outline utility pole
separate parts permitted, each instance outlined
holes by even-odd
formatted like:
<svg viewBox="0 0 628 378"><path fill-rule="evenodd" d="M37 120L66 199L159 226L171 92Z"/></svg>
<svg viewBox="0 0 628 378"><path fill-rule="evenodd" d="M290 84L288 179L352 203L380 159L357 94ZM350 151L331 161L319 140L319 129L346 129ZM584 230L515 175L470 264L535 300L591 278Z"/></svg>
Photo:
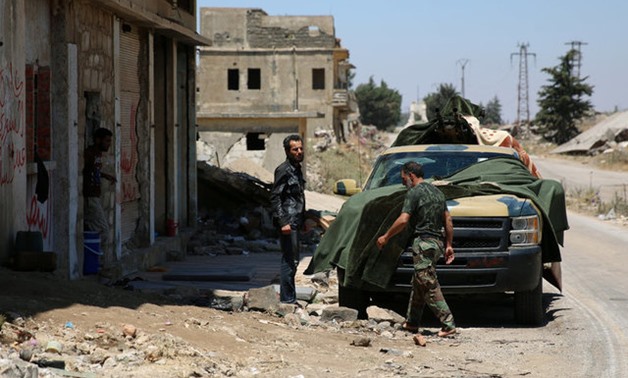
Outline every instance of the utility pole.
<svg viewBox="0 0 628 378"><path fill-rule="evenodd" d="M461 77L461 93L463 98L467 98L465 96L465 89L464 72L466 64L470 61L467 59L459 59L456 63L461 65L462 74Z"/></svg>
<svg viewBox="0 0 628 378"><path fill-rule="evenodd" d="M576 76L579 80L580 78L580 72L582 55L581 54L581 46L583 45L587 45L587 43L586 42L578 41L572 41L564 43L567 45L571 45L571 50L575 50L575 54L573 58L572 63L576 71L574 76Z"/></svg>
<svg viewBox="0 0 628 378"><path fill-rule="evenodd" d="M530 114L529 112L528 87L528 67L527 58L530 54L536 58L536 54L528 52L529 43L518 43L519 53L511 53L511 65L513 56L519 56L519 70L518 93L517 115L515 123L515 131L522 131L526 137L529 135ZM525 126L523 131L521 125L523 121Z"/></svg>

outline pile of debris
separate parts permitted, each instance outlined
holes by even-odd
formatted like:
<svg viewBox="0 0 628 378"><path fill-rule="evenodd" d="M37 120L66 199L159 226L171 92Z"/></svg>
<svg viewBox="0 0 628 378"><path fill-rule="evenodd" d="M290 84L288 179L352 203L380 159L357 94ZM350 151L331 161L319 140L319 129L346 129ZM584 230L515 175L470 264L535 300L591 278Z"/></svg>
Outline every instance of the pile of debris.
<svg viewBox="0 0 628 378"><path fill-rule="evenodd" d="M596 125L567 142L559 146L550 153L556 154L569 154L596 155L602 153L608 153L618 149L622 150L628 148L628 111L616 113L596 124Z"/></svg>
<svg viewBox="0 0 628 378"><path fill-rule="evenodd" d="M0 377L46 377L67 376L78 377L115 376L145 376L166 374L170 376L192 377L209 376L239 376L254 368L207 350L203 350L168 332L168 328L176 325L169 321L163 322L157 332L141 329L130 323L115 325L108 322L100 322L85 330L68 321L61 329L54 321L38 322L15 313L10 313L0 321ZM305 279L310 280L311 290L298 290L299 301L297 305L279 303L275 286L252 289L245 293L219 294L211 303L218 303L221 299L224 306L215 308L230 312L248 311L267 314L256 319L261 323L278 327L297 329L314 329L324 332L345 333L353 335L347 346L360 347L372 347L374 339L381 337L392 339L407 340L409 333L401 328L404 318L392 311L374 306L368 308L369 320L357 320L357 310L337 306L337 281L334 275L319 274ZM216 313L211 313L204 319L188 318L184 324L175 324L193 330L214 330L216 320L222 317ZM412 352L382 348L381 353L400 355ZM156 313L155 321L160 322L159 317Z"/></svg>

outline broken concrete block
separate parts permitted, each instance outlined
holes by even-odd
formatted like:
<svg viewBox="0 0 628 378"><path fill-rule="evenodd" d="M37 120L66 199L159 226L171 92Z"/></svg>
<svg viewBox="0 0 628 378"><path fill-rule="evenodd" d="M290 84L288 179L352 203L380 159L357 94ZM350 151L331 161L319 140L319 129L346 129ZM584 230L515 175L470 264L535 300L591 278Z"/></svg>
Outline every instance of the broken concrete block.
<svg viewBox="0 0 628 378"><path fill-rule="evenodd" d="M316 289L309 287L305 287L297 286L295 290L296 292L296 296L297 300L306 301L304 302L312 303L318 292ZM281 291L279 285L273 285L277 294Z"/></svg>
<svg viewBox="0 0 628 378"><path fill-rule="evenodd" d="M277 293L274 287L271 285L266 287L258 288L253 288L248 291L247 300L246 299L247 307L251 310L270 311L278 307L279 303L279 298Z"/></svg>
<svg viewBox="0 0 628 378"><path fill-rule="evenodd" d="M368 320L372 320L371 319L379 323L384 322L396 323L400 324L404 322L405 318L395 312L391 310L381 308L377 306L369 306L367 309Z"/></svg>
<svg viewBox="0 0 628 378"><path fill-rule="evenodd" d="M335 321L338 323L345 322L356 321L358 317L358 311L354 309L340 306L342 307L328 307L322 310L321 321Z"/></svg>

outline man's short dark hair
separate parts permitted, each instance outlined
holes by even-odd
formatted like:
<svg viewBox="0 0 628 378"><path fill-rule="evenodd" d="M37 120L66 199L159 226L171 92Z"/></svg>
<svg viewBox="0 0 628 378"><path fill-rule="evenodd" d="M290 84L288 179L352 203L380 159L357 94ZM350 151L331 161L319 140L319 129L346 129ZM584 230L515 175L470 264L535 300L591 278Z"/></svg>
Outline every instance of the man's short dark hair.
<svg viewBox="0 0 628 378"><path fill-rule="evenodd" d="M95 139L101 139L108 136L111 137L113 136L112 132L109 130L105 128L99 128L94 132L93 137Z"/></svg>
<svg viewBox="0 0 628 378"><path fill-rule="evenodd" d="M298 142L302 142L302 139L300 135L294 134L286 137L283 141L284 150L287 152L290 150L290 142L293 141Z"/></svg>
<svg viewBox="0 0 628 378"><path fill-rule="evenodd" d="M408 174L413 174L417 177L419 178L423 178L424 177L424 173L422 167L422 165L416 162L412 161L408 162L406 162L402 167L402 171Z"/></svg>

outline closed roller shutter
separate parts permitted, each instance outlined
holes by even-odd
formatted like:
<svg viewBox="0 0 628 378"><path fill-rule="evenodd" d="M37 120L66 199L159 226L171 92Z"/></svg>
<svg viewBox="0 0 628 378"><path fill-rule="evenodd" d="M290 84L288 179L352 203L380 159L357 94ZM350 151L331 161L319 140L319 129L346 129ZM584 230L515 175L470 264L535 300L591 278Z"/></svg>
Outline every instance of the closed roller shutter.
<svg viewBox="0 0 628 378"><path fill-rule="evenodd" d="M132 31L120 33L120 110L121 124L119 136L120 145L121 189L122 190L121 215L122 220L121 231L122 242L132 237L136 229L139 216L139 185L136 174L137 173L138 153L137 112L140 100L140 84L138 71L140 48L140 39L136 27Z"/></svg>

